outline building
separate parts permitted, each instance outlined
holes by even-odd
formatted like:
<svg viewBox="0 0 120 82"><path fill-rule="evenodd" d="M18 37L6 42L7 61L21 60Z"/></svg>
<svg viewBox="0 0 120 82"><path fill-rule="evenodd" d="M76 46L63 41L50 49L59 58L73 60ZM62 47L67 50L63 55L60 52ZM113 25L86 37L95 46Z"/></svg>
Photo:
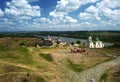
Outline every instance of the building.
<svg viewBox="0 0 120 82"><path fill-rule="evenodd" d="M64 46L68 43L65 42L62 42L60 39L60 37L52 37L51 39L51 36L47 36L49 37L46 37L43 43L44 43L44 45L56 47L54 46Z"/></svg>
<svg viewBox="0 0 120 82"><path fill-rule="evenodd" d="M104 46L103 42L98 39L100 38L96 38L96 41L93 41L91 36L89 36L88 39L88 44L89 48L104 48Z"/></svg>

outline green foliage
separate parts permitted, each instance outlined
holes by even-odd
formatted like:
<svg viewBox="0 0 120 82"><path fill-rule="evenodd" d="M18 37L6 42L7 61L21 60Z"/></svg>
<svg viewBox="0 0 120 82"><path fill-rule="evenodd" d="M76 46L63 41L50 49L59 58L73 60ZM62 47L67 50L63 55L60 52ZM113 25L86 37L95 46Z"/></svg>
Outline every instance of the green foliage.
<svg viewBox="0 0 120 82"><path fill-rule="evenodd" d="M34 45L29 42L31 41L24 41L26 40L19 42L19 45L22 46L31 46Z"/></svg>
<svg viewBox="0 0 120 82"><path fill-rule="evenodd" d="M115 44L111 47L120 48L120 43L113 43Z"/></svg>
<svg viewBox="0 0 120 82"><path fill-rule="evenodd" d="M52 55L50 54L39 53L41 54L38 54L46 60L50 62L54 61L53 60Z"/></svg>
<svg viewBox="0 0 120 82"><path fill-rule="evenodd" d="M71 45L74 45L74 42L71 42Z"/></svg>
<svg viewBox="0 0 120 82"><path fill-rule="evenodd" d="M82 43L78 40L75 42L78 44Z"/></svg>
<svg viewBox="0 0 120 82"><path fill-rule="evenodd" d="M70 60L68 58L68 64L69 62L68 66L70 69L76 72L80 72L84 69L81 69L85 66L79 64L75 64Z"/></svg>

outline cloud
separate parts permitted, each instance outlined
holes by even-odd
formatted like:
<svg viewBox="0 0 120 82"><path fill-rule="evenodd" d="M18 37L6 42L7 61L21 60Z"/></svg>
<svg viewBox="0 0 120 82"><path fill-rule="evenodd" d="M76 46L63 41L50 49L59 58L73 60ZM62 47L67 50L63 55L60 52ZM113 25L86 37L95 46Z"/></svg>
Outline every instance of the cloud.
<svg viewBox="0 0 120 82"><path fill-rule="evenodd" d="M2 19L0 19L0 31L2 27L2 30L10 29L8 30L15 30L24 31L24 30L28 31L32 30L36 31L41 30L54 30L52 31L59 30L96 30L100 29L103 30L115 29L119 29L120 23L120 7L119 0L61 0L57 1L57 4L54 9L50 12L49 11L49 16L44 16L46 17L41 16L40 6L36 5L37 6L30 5L35 1L39 1L37 0L12 0L11 2L7 2L6 5L7 5L4 12L0 8L0 17L2 17ZM74 16L73 14L70 14L75 12L75 15L77 10L77 16ZM90 4L88 3L93 3L95 4ZM45 13L43 12L42 12L43 14ZM82 7L85 6L84 8ZM81 10L82 8L82 12Z"/></svg>
<svg viewBox="0 0 120 82"><path fill-rule="evenodd" d="M105 16L110 19L115 20L119 20L120 18L120 13L119 15L120 11L119 7L120 9L120 3L119 5L120 1L120 0L104 0L99 3L97 3L97 8L99 9L99 13L100 13L104 16ZM107 4L107 5L106 6L106 4ZM117 10L117 8L118 8L118 9Z"/></svg>
<svg viewBox="0 0 120 82"><path fill-rule="evenodd" d="M67 16L65 18L65 22L73 23L77 23L77 20L72 18L73 17Z"/></svg>
<svg viewBox="0 0 120 82"><path fill-rule="evenodd" d="M51 11L49 15L55 17L63 17L67 15L67 14L76 10L82 6L80 5L84 5L88 3L94 3L99 0L61 0L57 2L56 8L52 11Z"/></svg>
<svg viewBox="0 0 120 82"><path fill-rule="evenodd" d="M1 18L4 14L4 13L0 8L0 16Z"/></svg>
<svg viewBox="0 0 120 82"><path fill-rule="evenodd" d="M88 13L84 12L85 13L80 13L79 15L80 19L85 19L85 20L89 19L93 19L92 15Z"/></svg>
<svg viewBox="0 0 120 82"><path fill-rule="evenodd" d="M59 12L53 11L49 13L50 16L55 17L59 17L60 18L65 16L66 15L68 14L65 12Z"/></svg>
<svg viewBox="0 0 120 82"><path fill-rule="evenodd" d="M69 12L71 12L79 8L80 4L79 0L73 1L75 0L62 0L57 2L56 11Z"/></svg>
<svg viewBox="0 0 120 82"><path fill-rule="evenodd" d="M114 10L107 8L106 8L104 12L104 15L110 19L115 20L120 20L120 10Z"/></svg>
<svg viewBox="0 0 120 82"><path fill-rule="evenodd" d="M94 6L93 5L89 6L86 10L85 8L85 11L80 13L79 15L80 19L85 20L89 20L87 19L91 20L95 20L93 19L98 20L104 19L104 17L108 18L110 20L120 20L120 13L119 15L120 11L120 8L119 10L120 4L119 5L120 1L118 0L103 0L99 2Z"/></svg>
<svg viewBox="0 0 120 82"><path fill-rule="evenodd" d="M16 0L12 0L11 2L7 2L6 6L7 4L7 8L5 8L5 13L6 15L19 16L28 16L33 17L40 16L40 7L38 6L31 6L28 2L27 0L20 0L22 1Z"/></svg>
<svg viewBox="0 0 120 82"><path fill-rule="evenodd" d="M97 15L99 10L97 10L99 9L92 5L89 7L88 7L85 11L89 13L96 14Z"/></svg>
<svg viewBox="0 0 120 82"><path fill-rule="evenodd" d="M98 15L85 12L79 14L79 18L83 20L89 20L87 21L92 20L101 20L101 19Z"/></svg>
<svg viewBox="0 0 120 82"><path fill-rule="evenodd" d="M106 8L105 7L109 8L113 8L120 7L120 3L119 5L120 1L120 0L104 0L99 3L97 3L97 7L98 6L102 8Z"/></svg>
<svg viewBox="0 0 120 82"><path fill-rule="evenodd" d="M101 18L99 16L99 9L96 7L92 5L84 10L86 11L79 14L80 19L86 20L90 20L88 19L93 20L101 20Z"/></svg>

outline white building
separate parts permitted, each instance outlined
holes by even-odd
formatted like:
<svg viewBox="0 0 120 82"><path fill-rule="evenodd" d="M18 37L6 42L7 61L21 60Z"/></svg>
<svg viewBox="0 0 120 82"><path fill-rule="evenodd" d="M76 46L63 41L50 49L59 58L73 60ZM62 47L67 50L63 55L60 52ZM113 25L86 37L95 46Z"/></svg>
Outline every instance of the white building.
<svg viewBox="0 0 120 82"><path fill-rule="evenodd" d="M94 43L91 36L88 37L89 45L88 43L90 49L91 48L104 48L104 46L103 42L98 39L97 37L95 42Z"/></svg>

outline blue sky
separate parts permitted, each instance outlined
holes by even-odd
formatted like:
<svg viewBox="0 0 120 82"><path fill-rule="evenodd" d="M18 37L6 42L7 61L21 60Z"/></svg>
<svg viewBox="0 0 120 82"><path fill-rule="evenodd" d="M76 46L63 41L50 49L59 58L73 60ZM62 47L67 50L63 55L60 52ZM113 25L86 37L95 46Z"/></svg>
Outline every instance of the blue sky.
<svg viewBox="0 0 120 82"><path fill-rule="evenodd" d="M88 31L95 30L119 30L120 32L120 0L0 0L0 31L73 31L90 30Z"/></svg>

